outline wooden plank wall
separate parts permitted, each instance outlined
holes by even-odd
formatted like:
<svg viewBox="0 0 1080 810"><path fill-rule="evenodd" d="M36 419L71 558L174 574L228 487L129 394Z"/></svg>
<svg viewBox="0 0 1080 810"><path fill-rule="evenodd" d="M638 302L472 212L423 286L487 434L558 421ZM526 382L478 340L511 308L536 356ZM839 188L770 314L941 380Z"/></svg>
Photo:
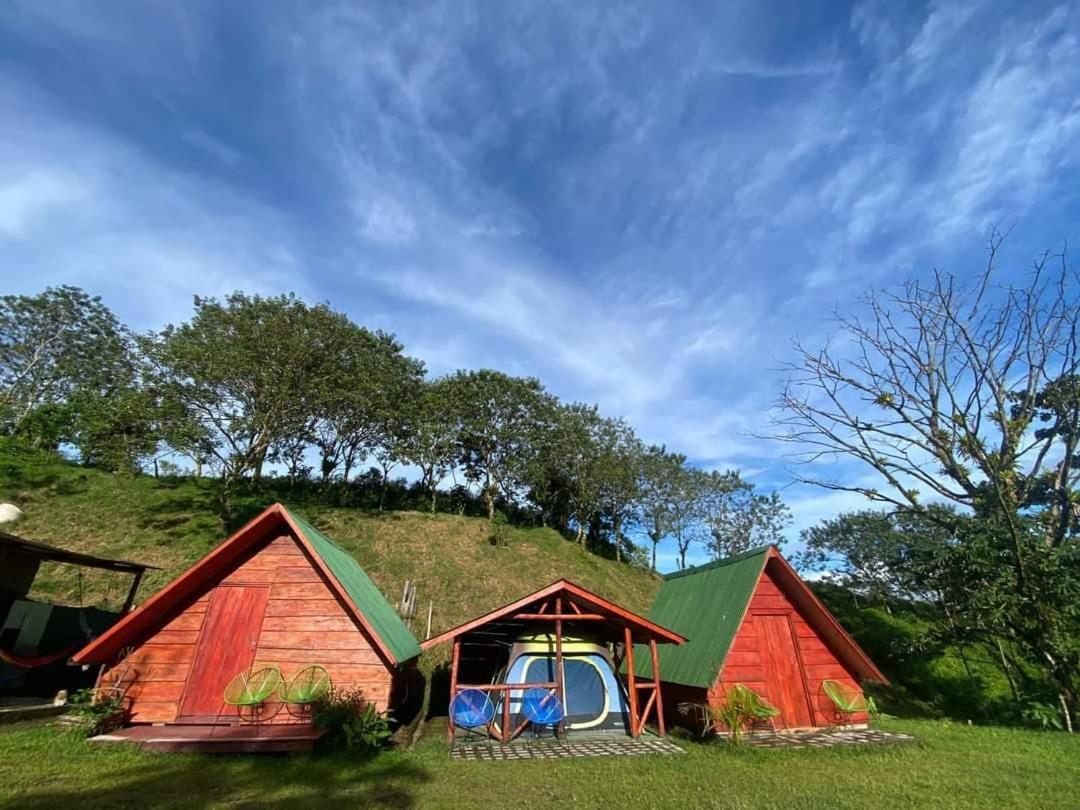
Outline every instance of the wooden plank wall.
<svg viewBox="0 0 1080 810"><path fill-rule="evenodd" d="M858 680L833 653L796 607L781 590L766 570L756 589L746 616L736 635L718 680L709 690L709 702L718 706L729 690L737 683L742 683L770 700L776 699L769 695L753 612L758 611L787 614L792 622L806 678L815 725L820 726L834 725L840 721L831 702L821 689L823 680L836 680L858 689ZM868 719L865 714L856 714L850 720L855 723L865 723Z"/></svg>
<svg viewBox="0 0 1080 810"><path fill-rule="evenodd" d="M219 584L270 585L270 593L257 646L255 665L278 665L287 679L308 663L326 667L336 687L357 687L380 711L388 709L394 671L387 666L293 538L284 535L270 541L233 569ZM213 589L170 617L162 627L134 649L125 662L132 665L125 680L133 681L127 693L133 704L133 723L169 722L176 719ZM282 711L273 721L289 722L292 718ZM102 683L108 685L110 674L105 673Z"/></svg>

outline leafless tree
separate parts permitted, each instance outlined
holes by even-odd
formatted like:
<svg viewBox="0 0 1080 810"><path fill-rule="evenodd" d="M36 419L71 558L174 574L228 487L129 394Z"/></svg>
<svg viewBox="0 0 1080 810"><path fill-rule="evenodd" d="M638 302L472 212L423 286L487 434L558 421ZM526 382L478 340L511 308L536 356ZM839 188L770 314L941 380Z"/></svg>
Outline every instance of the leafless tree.
<svg viewBox="0 0 1080 810"><path fill-rule="evenodd" d="M797 445L801 461L812 462L847 457L861 461L881 476L882 488L822 477L804 465L798 479L831 489L862 493L872 500L928 515L928 502L940 499L976 510L994 509L1016 530L1016 515L1037 500L1048 505L1046 543L1055 547L1065 542L1072 517L1069 498L1080 476L1075 460L1080 433L1077 330L1080 308L1078 276L1064 252L1039 256L1023 286L997 282L997 260L1005 233L991 233L987 265L972 284L936 269L928 282L910 281L897 290L873 293L864 298L866 316L837 314L841 342L817 351L796 342L797 357L788 367L790 377L781 398L778 438Z"/></svg>

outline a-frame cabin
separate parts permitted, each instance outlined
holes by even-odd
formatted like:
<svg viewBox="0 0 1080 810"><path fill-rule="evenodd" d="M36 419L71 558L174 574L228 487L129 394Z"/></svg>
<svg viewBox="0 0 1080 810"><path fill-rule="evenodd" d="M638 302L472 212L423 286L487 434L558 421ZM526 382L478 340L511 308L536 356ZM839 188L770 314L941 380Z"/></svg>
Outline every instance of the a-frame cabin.
<svg viewBox="0 0 1080 810"><path fill-rule="evenodd" d="M663 696L671 720L678 721L672 710L683 702L720 706L732 687L741 683L756 691L781 711L773 726L785 729L824 727L843 721L859 724L868 722L865 713L841 718L821 685L829 679L860 690L862 682L888 683L886 678L776 549L771 545L718 561L667 575L648 618L689 638L683 646L666 646L659 651ZM647 655L635 657L639 677L651 677L651 662Z"/></svg>
<svg viewBox="0 0 1080 810"><path fill-rule="evenodd" d="M278 666L286 677L310 664L325 666L335 686L356 688L381 711L395 701L394 687L401 667L421 653L417 641L357 562L322 533L280 504L275 504L236 532L181 575L74 656L75 664L104 664L102 682L122 673L133 724L180 724L227 723L238 718L223 705L224 688L234 676L257 664ZM292 722L285 712L268 719L269 724Z"/></svg>

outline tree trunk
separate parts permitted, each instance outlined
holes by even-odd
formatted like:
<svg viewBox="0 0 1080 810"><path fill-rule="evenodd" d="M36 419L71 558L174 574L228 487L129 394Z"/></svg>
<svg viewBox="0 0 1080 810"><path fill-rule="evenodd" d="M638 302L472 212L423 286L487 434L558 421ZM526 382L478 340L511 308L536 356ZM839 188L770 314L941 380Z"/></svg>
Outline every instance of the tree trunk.
<svg viewBox="0 0 1080 810"><path fill-rule="evenodd" d="M618 516L613 516L613 526L615 549L615 556L616 562L622 562L620 535L621 521Z"/></svg>
<svg viewBox="0 0 1080 810"><path fill-rule="evenodd" d="M1005 654L1002 643L1000 639L995 639L996 644L1001 663L1002 669L1005 675L1011 691L1014 702L1018 709L1021 707L1021 701L1018 689L1013 677L1010 665Z"/></svg>
<svg viewBox="0 0 1080 810"><path fill-rule="evenodd" d="M652 567L653 571L658 573L657 570L657 552L658 540L650 538L653 542L652 555Z"/></svg>
<svg viewBox="0 0 1080 810"><path fill-rule="evenodd" d="M484 492L484 498L487 509L489 521L493 521L495 517L495 508L494 497L491 486L490 481L485 485Z"/></svg>

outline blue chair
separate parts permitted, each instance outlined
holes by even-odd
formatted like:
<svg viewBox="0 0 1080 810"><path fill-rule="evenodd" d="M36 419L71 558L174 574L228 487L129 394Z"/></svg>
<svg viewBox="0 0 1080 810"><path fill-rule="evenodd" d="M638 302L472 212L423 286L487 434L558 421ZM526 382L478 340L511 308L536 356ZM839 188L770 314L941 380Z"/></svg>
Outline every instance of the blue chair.
<svg viewBox="0 0 1080 810"><path fill-rule="evenodd" d="M565 716L564 707L554 692L540 688L532 688L525 691L522 698L521 711L533 726L533 736L537 738L540 727L550 725L556 728Z"/></svg>
<svg viewBox="0 0 1080 810"><path fill-rule="evenodd" d="M486 736L489 727L495 716L495 708L488 694L484 691L477 689L464 689L455 696L451 703L450 710L455 726L466 729L466 739L470 732L474 732L479 728L484 727Z"/></svg>

